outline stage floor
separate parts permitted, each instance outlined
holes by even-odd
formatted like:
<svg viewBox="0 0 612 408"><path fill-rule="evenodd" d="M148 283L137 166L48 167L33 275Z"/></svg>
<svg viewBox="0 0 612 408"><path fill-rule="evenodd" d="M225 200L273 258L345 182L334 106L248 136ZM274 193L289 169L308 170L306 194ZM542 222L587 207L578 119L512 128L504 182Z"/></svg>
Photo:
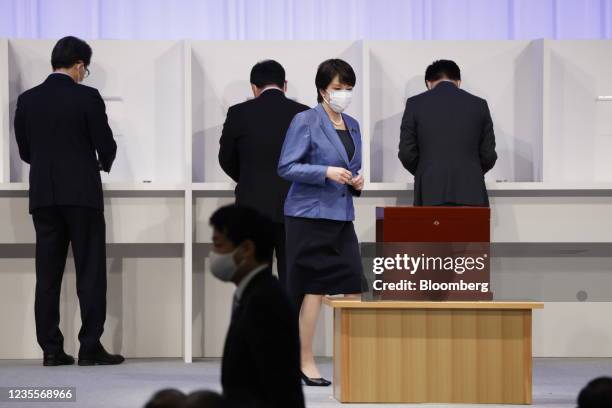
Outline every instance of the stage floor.
<svg viewBox="0 0 612 408"><path fill-rule="evenodd" d="M177 359L129 359L123 365L106 367L81 367L77 366L51 367L43 367L40 360L0 360L0 387L47 386L76 387L77 402L62 404L0 402L1 407L16 407L67 406L73 408L111 408L140 408L154 392L162 388L177 388L185 392L200 389L220 390L220 359L205 359L197 360L192 364L185 364ZM612 375L612 358L534 358L533 381L533 407L575 407L576 394L592 378L603 375ZM340 404L331 397L332 388L304 387L308 408L339 407L402 407L419 405L393 404ZM331 359L321 359L320 363L324 375L330 379L332 368ZM428 404L427 407L486 407L483 405L462 405Z"/></svg>

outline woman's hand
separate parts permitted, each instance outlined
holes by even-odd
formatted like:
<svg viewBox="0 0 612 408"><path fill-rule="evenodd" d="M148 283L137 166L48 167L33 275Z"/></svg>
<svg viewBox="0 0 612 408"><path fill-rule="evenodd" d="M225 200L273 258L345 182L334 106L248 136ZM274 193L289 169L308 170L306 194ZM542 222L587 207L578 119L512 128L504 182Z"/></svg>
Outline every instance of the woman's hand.
<svg viewBox="0 0 612 408"><path fill-rule="evenodd" d="M353 178L351 182L352 186L355 190L360 191L363 189L364 183L364 179L362 175L357 175L357 176Z"/></svg>
<svg viewBox="0 0 612 408"><path fill-rule="evenodd" d="M331 180L332 180L341 184L345 184L349 183L352 178L352 173L348 170L340 167L336 167L328 166L326 173L326 177Z"/></svg>

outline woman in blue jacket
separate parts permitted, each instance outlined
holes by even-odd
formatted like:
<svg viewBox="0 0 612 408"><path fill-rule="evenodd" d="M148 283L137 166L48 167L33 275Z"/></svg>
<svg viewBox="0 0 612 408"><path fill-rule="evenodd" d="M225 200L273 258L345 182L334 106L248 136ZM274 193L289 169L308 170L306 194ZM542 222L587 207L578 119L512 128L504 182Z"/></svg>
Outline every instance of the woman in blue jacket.
<svg viewBox="0 0 612 408"><path fill-rule="evenodd" d="M286 252L288 289L300 309L301 364L303 381L308 385L328 386L331 382L322 378L313 358L312 344L323 295L342 294L355 296L361 292L362 268L357 238L353 226L354 215L353 196L361 193L364 182L361 172L361 139L358 121L342 113L350 103L356 76L351 66L343 60L331 59L320 64L315 79L319 104L314 108L297 114L290 125L284 143L278 167L278 175L292 182L285 203Z"/></svg>

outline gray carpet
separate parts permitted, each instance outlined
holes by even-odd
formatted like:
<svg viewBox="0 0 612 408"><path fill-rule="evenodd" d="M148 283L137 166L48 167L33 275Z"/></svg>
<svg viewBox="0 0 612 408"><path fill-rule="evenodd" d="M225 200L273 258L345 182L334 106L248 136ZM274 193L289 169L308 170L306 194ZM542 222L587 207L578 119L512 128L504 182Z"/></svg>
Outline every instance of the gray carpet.
<svg viewBox="0 0 612 408"><path fill-rule="evenodd" d="M69 386L76 387L77 403L32 403L0 402L1 407L30 407L37 408L49 406L53 407L88 408L140 408L155 391L167 387L177 388L186 392L198 389L209 389L220 390L219 375L221 362L217 359L196 360L193 364L186 364L176 359L136 359L127 361L123 365L108 367L42 367L40 360L0 360L0 387L15 386ZM592 378L602 375L612 375L612 359L548 359L534 359L534 382L533 386L535 407L575 407L575 398L580 389ZM331 396L331 388L305 387L308 408L329 407L405 407L410 405L339 404ZM332 368L330 359L324 359L320 361L322 371L329 379ZM482 405L450 405L454 408L467 407L486 407ZM441 407L449 405L429 404L425 407Z"/></svg>

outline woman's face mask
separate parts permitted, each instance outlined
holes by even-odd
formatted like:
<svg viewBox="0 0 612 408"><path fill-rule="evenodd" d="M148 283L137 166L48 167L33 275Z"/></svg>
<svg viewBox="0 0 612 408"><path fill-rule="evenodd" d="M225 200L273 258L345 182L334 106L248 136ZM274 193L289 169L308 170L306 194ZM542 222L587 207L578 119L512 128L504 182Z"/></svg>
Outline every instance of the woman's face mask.
<svg viewBox="0 0 612 408"><path fill-rule="evenodd" d="M352 100L353 92L352 90L327 90L326 92L328 96L327 100L324 98L325 102L329 105L332 110L337 113L342 113L350 104Z"/></svg>

